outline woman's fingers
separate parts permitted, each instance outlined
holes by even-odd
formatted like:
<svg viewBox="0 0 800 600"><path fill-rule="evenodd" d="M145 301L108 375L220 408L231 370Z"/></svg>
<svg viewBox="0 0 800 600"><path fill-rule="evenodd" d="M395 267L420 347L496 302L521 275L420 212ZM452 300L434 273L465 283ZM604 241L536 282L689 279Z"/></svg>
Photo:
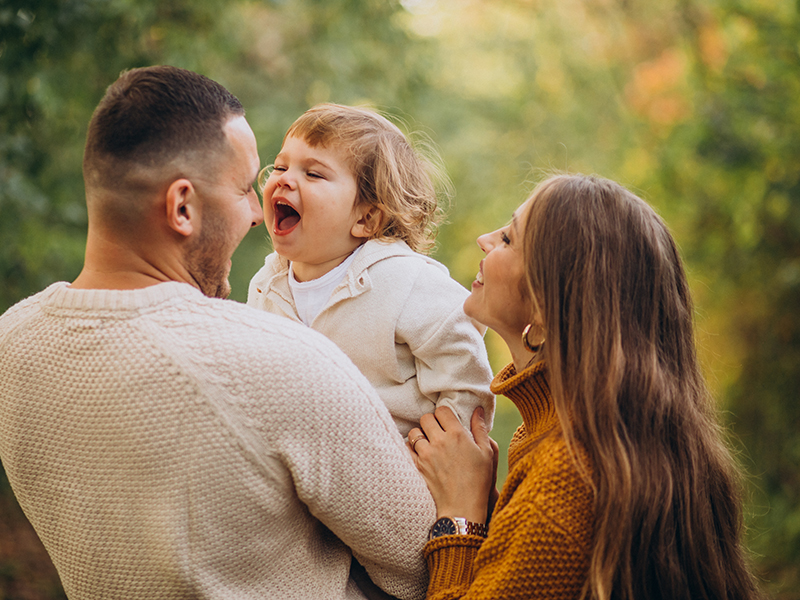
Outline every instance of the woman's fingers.
<svg viewBox="0 0 800 600"><path fill-rule="evenodd" d="M483 407L478 406L474 411L471 418L471 431L476 444L483 448L490 445L490 441L488 429L485 420L485 413Z"/></svg>
<svg viewBox="0 0 800 600"><path fill-rule="evenodd" d="M419 428L414 428L409 432L408 441L416 465L425 479L437 505L439 516L463 517L476 522L485 522L494 473L494 451L488 434L482 410L478 410L473 416L471 424L476 439L463 427L451 409L441 406L433 414L425 415L421 420Z"/></svg>
<svg viewBox="0 0 800 600"><path fill-rule="evenodd" d="M433 436L442 431L442 428L433 413L426 413L420 419L420 427L423 433L428 437Z"/></svg>
<svg viewBox="0 0 800 600"><path fill-rule="evenodd" d="M463 427L458 419L449 407L438 407L434 413L428 413L422 416L420 420L420 428L414 428L409 432L407 445L416 453L416 443L423 440L430 441L441 439L446 431L454 431L463 430Z"/></svg>
<svg viewBox="0 0 800 600"><path fill-rule="evenodd" d="M441 406L436 408L433 415L442 430L447 431L455 429L459 430L464 428L458 418L449 406Z"/></svg>
<svg viewBox="0 0 800 600"><path fill-rule="evenodd" d="M420 442L427 439L424 433L418 428L413 428L409 433L407 439L407 445L413 453L416 453L416 445Z"/></svg>

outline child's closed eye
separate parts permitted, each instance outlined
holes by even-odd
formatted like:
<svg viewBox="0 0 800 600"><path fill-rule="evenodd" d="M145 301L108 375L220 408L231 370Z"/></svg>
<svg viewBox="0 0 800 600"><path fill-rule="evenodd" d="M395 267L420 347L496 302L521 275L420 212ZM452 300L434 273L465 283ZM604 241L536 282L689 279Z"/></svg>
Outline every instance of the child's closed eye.
<svg viewBox="0 0 800 600"><path fill-rule="evenodd" d="M266 165L258 174L256 180L253 187L259 192L263 192L266 185L267 181L271 175L274 169L274 165Z"/></svg>

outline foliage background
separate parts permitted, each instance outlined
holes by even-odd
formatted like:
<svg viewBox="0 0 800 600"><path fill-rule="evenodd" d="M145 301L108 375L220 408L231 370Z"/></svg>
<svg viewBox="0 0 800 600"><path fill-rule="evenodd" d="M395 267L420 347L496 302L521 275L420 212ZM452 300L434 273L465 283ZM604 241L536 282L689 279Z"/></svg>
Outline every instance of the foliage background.
<svg viewBox="0 0 800 600"><path fill-rule="evenodd" d="M748 541L759 573L774 598L800 598L800 155L800 0L379 0L0 0L0 311L54 281L74 279L81 267L86 221L80 166L85 129L95 104L122 69L164 62L195 70L223 83L244 102L265 164L277 153L285 129L303 110L320 101L373 105L438 145L457 191L435 255L467 286L482 256L473 239L505 222L539 178L553 169L597 173L620 181L655 205L671 226L687 263L697 306L697 335L704 366L746 474ZM0 599L63 598L57 576L16 504L0 470ZM248 281L270 248L265 229L251 232L234 257L233 298L244 301ZM520 420L512 406L500 399L494 436L505 444ZM486 337L495 370L508 359L496 337Z"/></svg>

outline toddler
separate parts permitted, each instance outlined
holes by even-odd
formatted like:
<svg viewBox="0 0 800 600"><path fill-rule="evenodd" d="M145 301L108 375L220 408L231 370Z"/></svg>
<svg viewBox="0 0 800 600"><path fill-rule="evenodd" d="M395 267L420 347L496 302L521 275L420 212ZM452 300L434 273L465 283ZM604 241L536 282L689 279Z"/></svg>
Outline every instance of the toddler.
<svg viewBox="0 0 800 600"><path fill-rule="evenodd" d="M488 423L492 422L495 400L488 387L492 377L483 340L483 329L464 314L462 305L469 292L451 278L445 266L421 253L432 246L438 212L436 192L430 173L432 165L414 150L402 132L386 119L371 110L323 103L304 113L289 129L273 165L260 174L265 222L275 248L250 283L247 304L305 323L337 343L374 386L404 438L422 416L442 404L450 407L468 429L473 410L483 405Z"/></svg>

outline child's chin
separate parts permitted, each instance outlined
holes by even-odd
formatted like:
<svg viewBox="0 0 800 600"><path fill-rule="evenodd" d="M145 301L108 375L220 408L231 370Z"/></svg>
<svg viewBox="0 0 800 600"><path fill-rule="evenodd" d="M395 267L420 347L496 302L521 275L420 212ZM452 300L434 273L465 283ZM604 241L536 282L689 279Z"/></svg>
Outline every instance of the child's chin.
<svg viewBox="0 0 800 600"><path fill-rule="evenodd" d="M276 241L273 237L273 251L277 253L282 257L288 260L292 261L296 260L295 255L296 254L279 242L280 240Z"/></svg>

